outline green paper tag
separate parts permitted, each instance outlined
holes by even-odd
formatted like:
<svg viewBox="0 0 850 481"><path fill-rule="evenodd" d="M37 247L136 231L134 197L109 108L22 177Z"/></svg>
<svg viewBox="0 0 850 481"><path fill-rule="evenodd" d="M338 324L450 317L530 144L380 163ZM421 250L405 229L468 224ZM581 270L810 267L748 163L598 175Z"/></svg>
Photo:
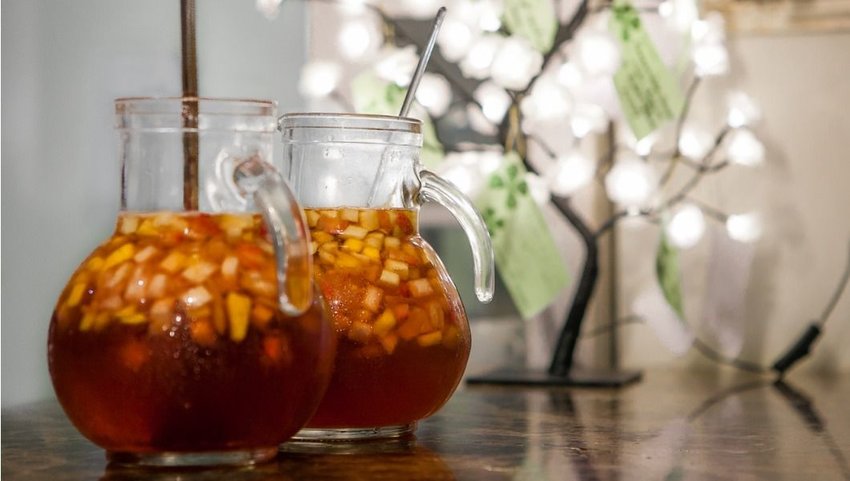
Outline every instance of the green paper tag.
<svg viewBox="0 0 850 481"><path fill-rule="evenodd" d="M359 75L352 81L351 88L354 107L357 112L388 115L398 115L406 94L406 89L391 82L384 81L375 76L372 72L367 70ZM425 116L422 120L423 145L420 159L426 168L434 169L444 160L444 149L436 135L436 131L430 117Z"/></svg>
<svg viewBox="0 0 850 481"><path fill-rule="evenodd" d="M613 80L619 97L622 110L629 125L638 141L666 122L675 118L681 113L684 103L684 98L678 81L660 58L651 39L643 28L638 14L630 4L618 3L613 8L610 28L622 46L622 63Z"/></svg>
<svg viewBox="0 0 850 481"><path fill-rule="evenodd" d="M670 245L665 233L662 231L656 256L656 270L657 278L664 296L667 301L674 311L679 315L680 319L684 319L683 299L681 289L681 283L678 258L678 251Z"/></svg>
<svg viewBox="0 0 850 481"><path fill-rule="evenodd" d="M506 28L512 33L522 36L529 40L533 47L543 53L549 52L553 44L558 27L557 18L552 0L505 0L503 21Z"/></svg>
<svg viewBox="0 0 850 481"><path fill-rule="evenodd" d="M568 283L569 274L560 255L541 211L529 192L528 186L524 179L525 169L518 155L514 152L507 153L500 168L490 176L486 186L478 198L476 204L483 216L491 233L496 263L501 277L522 317L528 319L550 304Z"/></svg>

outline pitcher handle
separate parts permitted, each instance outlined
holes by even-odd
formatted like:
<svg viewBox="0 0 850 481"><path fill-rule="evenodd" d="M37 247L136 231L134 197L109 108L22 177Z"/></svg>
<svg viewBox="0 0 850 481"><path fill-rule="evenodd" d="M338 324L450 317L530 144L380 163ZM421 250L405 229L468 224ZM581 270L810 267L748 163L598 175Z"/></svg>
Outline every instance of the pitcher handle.
<svg viewBox="0 0 850 481"><path fill-rule="evenodd" d="M474 284L476 296L480 302L485 303L489 302L493 299L495 278L493 249L489 232L483 219L466 196L453 184L427 170L421 170L420 175L421 187L419 193L420 200L424 202L431 201L438 203L446 207L457 220L468 237L473 256L475 279Z"/></svg>
<svg viewBox="0 0 850 481"><path fill-rule="evenodd" d="M236 165L233 176L235 183L243 195L253 195L254 203L260 211L272 235L275 255L278 285L278 303L282 311L289 316L297 316L302 314L311 306L313 294L312 283L312 257L309 250L309 239L306 219L287 183L273 166L257 157L252 157Z"/></svg>

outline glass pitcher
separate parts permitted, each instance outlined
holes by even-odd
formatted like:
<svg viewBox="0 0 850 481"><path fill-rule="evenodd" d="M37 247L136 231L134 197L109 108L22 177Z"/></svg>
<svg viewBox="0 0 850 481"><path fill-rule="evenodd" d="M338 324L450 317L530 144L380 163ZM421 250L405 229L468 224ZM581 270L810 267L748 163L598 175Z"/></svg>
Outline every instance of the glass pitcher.
<svg viewBox="0 0 850 481"><path fill-rule="evenodd" d="M383 116L315 114L287 114L279 122L284 144L284 173L304 209L310 229L315 278L327 304L339 340L334 373L327 392L316 413L296 439L350 439L400 436L413 431L416 421L433 414L449 399L464 372L470 349L470 335L467 317L456 289L433 249L419 235L418 211L424 201L434 201L448 208L464 229L471 243L475 272L475 291L480 302L492 299L494 278L492 247L486 226L467 198L450 183L422 169L418 159L422 143L421 124L418 120Z"/></svg>
<svg viewBox="0 0 850 481"><path fill-rule="evenodd" d="M277 118L274 102L206 99L170 99L138 98L115 101L122 166L121 208L114 233L83 262L60 295L50 325L48 344L49 367L56 395L71 421L87 438L106 449L111 462L168 465L250 464L275 457L278 445L298 431L316 409L329 380L336 339L310 279L311 258L303 213L277 170L271 165ZM198 163L183 161L193 154Z"/></svg>

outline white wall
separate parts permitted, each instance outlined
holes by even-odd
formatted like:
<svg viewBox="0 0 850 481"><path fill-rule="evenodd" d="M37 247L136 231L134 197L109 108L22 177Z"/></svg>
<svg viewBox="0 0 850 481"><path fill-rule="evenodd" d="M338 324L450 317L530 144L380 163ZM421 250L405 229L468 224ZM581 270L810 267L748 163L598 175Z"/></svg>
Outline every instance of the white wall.
<svg viewBox="0 0 850 481"><path fill-rule="evenodd" d="M47 326L55 300L75 266L111 231L119 204L119 169L112 126L112 99L122 95L180 95L180 26L178 1L80 0L73 1L4 0L2 14L2 352L3 406L52 396L46 363ZM255 10L253 1L206 0L197 2L200 91L201 95L277 99L282 111L298 109L301 103L295 92L299 67L304 59L306 26L301 2L287 2L276 21L268 21Z"/></svg>

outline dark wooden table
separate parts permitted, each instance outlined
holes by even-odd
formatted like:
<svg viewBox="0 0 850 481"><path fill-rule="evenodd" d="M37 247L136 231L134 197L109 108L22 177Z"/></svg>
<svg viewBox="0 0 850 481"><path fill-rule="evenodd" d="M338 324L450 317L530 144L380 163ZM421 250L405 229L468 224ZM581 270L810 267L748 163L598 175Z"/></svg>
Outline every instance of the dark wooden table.
<svg viewBox="0 0 850 481"><path fill-rule="evenodd" d="M850 374L827 379L792 376L786 385L776 385L766 378L742 376L732 372L706 373L667 371L646 373L642 382L619 390L566 388L546 389L467 387L459 391L441 412L421 424L415 440L398 444L373 446L361 454L283 453L275 462L251 468L192 471L140 471L106 466L103 452L80 436L65 418L57 404L51 401L2 410L2 476L4 480L194 480L198 479L267 480L336 479L405 480L409 479L510 480L690 480L695 479L850 480Z"/></svg>

